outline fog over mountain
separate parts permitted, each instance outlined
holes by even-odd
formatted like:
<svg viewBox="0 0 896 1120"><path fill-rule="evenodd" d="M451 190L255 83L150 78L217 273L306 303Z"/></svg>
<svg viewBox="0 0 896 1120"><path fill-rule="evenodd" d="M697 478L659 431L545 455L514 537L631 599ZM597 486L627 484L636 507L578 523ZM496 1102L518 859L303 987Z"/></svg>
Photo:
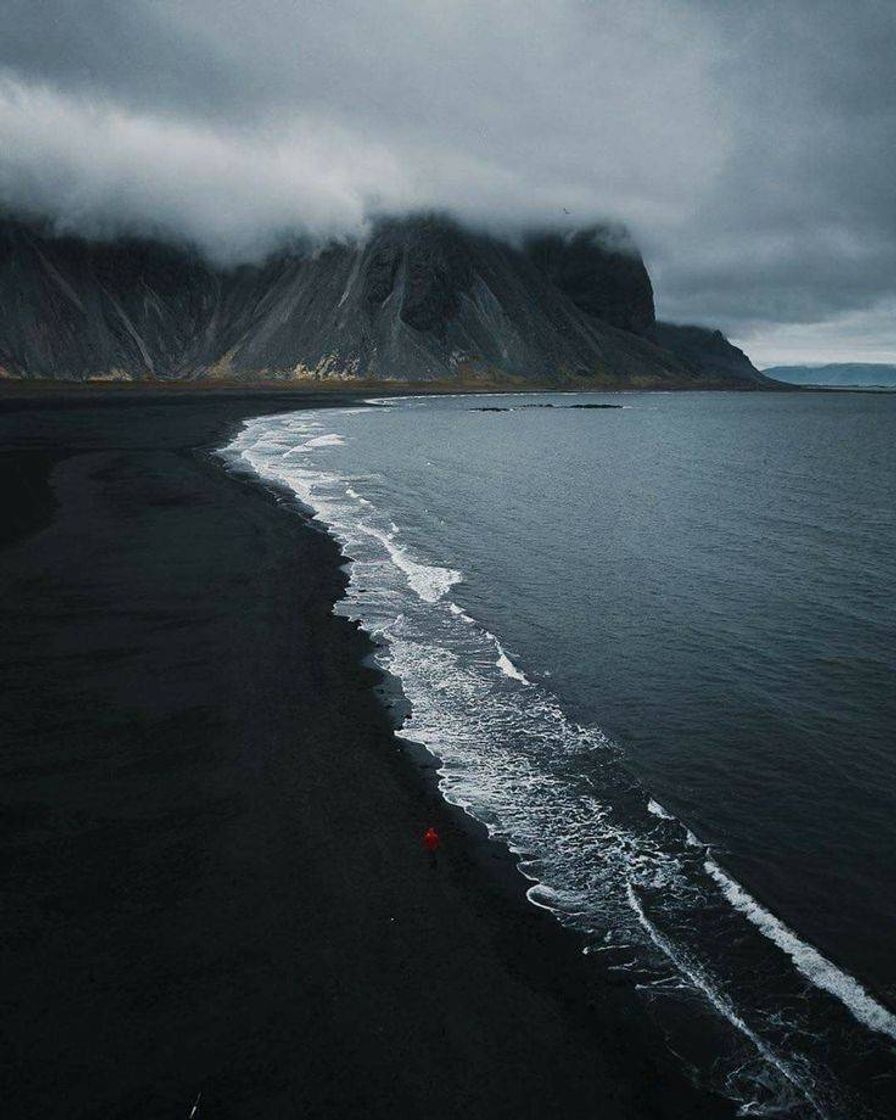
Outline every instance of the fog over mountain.
<svg viewBox="0 0 896 1120"><path fill-rule="evenodd" d="M297 240L258 263L219 267L191 250L148 239L122 238L107 242L50 234L37 223L0 222L0 378L68 380L221 380L245 382L437 381L460 385L704 388L773 388L719 332L656 323L651 278L623 229L597 227L562 237L547 231L520 244L465 228L442 215L377 220L366 237L315 245Z"/></svg>
<svg viewBox="0 0 896 1120"><path fill-rule="evenodd" d="M360 2L323 5L267 0L249 6L235 0L80 0L7 0L0 15L0 205L19 215L49 217L63 230L106 236L126 231L194 241L217 265L257 259L289 237L337 238L366 233L377 217L444 209L473 226L520 239L531 226L569 231L599 221L625 221L645 255L662 319L719 325L763 362L841 358L861 320L861 358L884 361L896 355L896 214L892 189L896 160L896 6L869 0L722 5L696 0L559 0L555 4Z"/></svg>

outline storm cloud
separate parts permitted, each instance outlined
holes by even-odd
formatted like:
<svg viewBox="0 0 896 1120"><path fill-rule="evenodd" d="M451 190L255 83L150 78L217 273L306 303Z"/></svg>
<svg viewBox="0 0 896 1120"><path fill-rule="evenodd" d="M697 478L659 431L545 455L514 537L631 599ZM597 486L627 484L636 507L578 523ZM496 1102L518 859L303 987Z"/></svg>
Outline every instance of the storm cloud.
<svg viewBox="0 0 896 1120"><path fill-rule="evenodd" d="M654 278L661 317L719 325L761 362L847 359L896 360L896 76L896 5L876 0L733 4L680 0L530 3L466 2L239 0L6 0L0 20L0 204L14 211L49 217L58 227L105 235L131 230L190 240L220 262L254 258L295 233L321 238L357 235L379 214L435 208L512 235L531 225L565 227L610 218L630 225Z"/></svg>

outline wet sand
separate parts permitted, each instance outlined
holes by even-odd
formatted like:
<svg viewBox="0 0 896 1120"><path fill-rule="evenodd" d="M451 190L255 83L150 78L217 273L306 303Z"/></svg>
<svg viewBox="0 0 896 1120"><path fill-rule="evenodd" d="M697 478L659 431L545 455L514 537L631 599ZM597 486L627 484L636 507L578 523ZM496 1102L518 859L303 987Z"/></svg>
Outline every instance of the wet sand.
<svg viewBox="0 0 896 1120"><path fill-rule="evenodd" d="M3 819L3 1115L16 1117L187 1117L201 1091L198 1117L707 1117L732 1115L728 1107L689 1088L625 988L612 985L550 916L528 905L511 857L435 795L431 761L397 744L376 694L366 637L329 610L344 585L336 544L301 518L287 497L230 475L211 453L244 416L302 406L309 399L295 394L214 394L200 399L122 397L0 401L3 490L0 801ZM445 838L436 869L431 868L420 838L431 823Z"/></svg>

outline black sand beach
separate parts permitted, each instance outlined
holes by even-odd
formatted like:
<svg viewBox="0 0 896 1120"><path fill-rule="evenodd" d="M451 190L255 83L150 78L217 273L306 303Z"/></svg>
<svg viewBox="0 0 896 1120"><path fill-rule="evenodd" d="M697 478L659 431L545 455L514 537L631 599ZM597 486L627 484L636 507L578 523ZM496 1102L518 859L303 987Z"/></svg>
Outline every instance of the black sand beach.
<svg viewBox="0 0 896 1120"><path fill-rule="evenodd" d="M201 398L115 395L69 400L0 400L0 444L3 462L2 643L3 1063L2 1113L6 1117L187 1117L201 1092L198 1117L708 1117L732 1115L727 1106L691 1090L625 990L611 985L552 918L528 905L511 860L436 798L431 773L397 745L373 689L378 676L363 664L367 639L329 609L343 586L337 547L281 496L229 475L210 453L244 416L305 405L299 394L207 395ZM431 870L419 839L432 822L445 836L439 866Z"/></svg>

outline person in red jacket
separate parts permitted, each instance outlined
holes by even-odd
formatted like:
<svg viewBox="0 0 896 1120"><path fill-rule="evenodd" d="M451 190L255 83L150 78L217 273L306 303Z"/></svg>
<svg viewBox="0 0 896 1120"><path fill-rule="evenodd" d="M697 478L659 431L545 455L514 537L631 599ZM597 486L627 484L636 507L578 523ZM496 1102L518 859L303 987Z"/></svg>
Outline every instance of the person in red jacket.
<svg viewBox="0 0 896 1120"><path fill-rule="evenodd" d="M441 842L439 834L434 827L430 826L424 834L423 839L423 843L430 855L430 861L431 867L435 868L436 864L436 854Z"/></svg>

